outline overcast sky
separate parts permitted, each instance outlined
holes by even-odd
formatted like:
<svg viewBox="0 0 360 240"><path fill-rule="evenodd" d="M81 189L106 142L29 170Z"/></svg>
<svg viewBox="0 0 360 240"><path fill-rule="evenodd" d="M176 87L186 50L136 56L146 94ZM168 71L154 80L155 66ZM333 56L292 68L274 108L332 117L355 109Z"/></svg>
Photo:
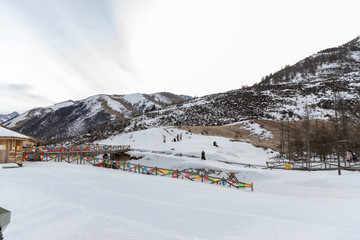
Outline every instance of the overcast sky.
<svg viewBox="0 0 360 240"><path fill-rule="evenodd" d="M201 96L236 89L259 82L263 76L281 69L323 49L341 45L360 35L359 25L360 21L360 0L342 0L336 1L326 0L180 0L0 0L0 94L1 98L0 113L21 112L36 107L48 106L61 101L82 99L97 94L114 94L151 93L163 91L194 96Z"/></svg>

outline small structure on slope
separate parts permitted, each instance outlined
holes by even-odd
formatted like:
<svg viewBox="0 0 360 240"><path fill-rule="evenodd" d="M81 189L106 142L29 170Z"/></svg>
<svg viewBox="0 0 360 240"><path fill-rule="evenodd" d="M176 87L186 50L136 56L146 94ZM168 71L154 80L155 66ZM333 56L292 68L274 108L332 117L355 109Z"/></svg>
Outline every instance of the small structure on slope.
<svg viewBox="0 0 360 240"><path fill-rule="evenodd" d="M15 163L20 164L22 163L23 151L23 145L24 141L30 139L26 136L8 129L0 125L0 164L3 163Z"/></svg>

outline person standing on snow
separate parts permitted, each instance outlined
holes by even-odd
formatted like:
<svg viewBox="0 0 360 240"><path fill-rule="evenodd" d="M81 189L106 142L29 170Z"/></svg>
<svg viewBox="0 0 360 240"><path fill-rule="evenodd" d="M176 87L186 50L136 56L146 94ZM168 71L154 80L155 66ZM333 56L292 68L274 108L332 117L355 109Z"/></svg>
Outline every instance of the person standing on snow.
<svg viewBox="0 0 360 240"><path fill-rule="evenodd" d="M347 161L351 161L353 157L351 151L349 150L347 151L346 152L346 159Z"/></svg>
<svg viewBox="0 0 360 240"><path fill-rule="evenodd" d="M205 156L205 152L203 150L201 153L201 158L202 160L206 160Z"/></svg>
<svg viewBox="0 0 360 240"><path fill-rule="evenodd" d="M163 135L163 142L166 143L166 137L167 136Z"/></svg>
<svg viewBox="0 0 360 240"><path fill-rule="evenodd" d="M352 158L355 163L357 160L357 155L355 151L352 153Z"/></svg>

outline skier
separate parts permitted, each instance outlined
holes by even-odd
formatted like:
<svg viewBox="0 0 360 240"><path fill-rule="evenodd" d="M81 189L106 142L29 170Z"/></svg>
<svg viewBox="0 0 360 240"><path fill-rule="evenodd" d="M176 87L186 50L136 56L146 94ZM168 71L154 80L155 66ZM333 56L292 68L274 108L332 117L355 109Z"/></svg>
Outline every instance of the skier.
<svg viewBox="0 0 360 240"><path fill-rule="evenodd" d="M214 141L213 144L215 147L220 147L218 146L216 141Z"/></svg>
<svg viewBox="0 0 360 240"><path fill-rule="evenodd" d="M201 158L202 160L206 160L205 156L205 152L203 150L201 153Z"/></svg>
<svg viewBox="0 0 360 240"><path fill-rule="evenodd" d="M176 136L178 143L179 141L179 134L177 134L177 138Z"/></svg>

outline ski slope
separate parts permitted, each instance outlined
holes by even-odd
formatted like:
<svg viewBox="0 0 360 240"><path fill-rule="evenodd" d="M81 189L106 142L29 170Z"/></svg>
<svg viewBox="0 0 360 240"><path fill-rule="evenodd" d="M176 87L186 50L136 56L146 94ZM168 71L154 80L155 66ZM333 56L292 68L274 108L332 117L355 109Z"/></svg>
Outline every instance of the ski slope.
<svg viewBox="0 0 360 240"><path fill-rule="evenodd" d="M145 175L84 165L49 162L26 162L22 168L0 169L0 206L12 210L12 222L4 232L5 240L92 240L145 239L149 240L176 239L227 239L275 239L354 240L359 238L360 208L360 172L344 172L339 177L336 171L320 172L308 172L246 168L239 165L228 164L215 160L220 157L233 162L246 160L245 156L255 156L252 161L258 163L264 163L271 155L266 151L246 146L242 149L241 144L233 146L229 139L209 137L192 134L184 134L182 142L162 142L162 134L178 134L176 129L157 128L114 137L106 143L131 144L136 150L131 153L139 156L143 154L145 159L141 160L151 165L167 164L170 168L186 165L237 171L237 176L247 182L254 182L255 187L254 192L204 183L166 177ZM203 161L194 157L176 156L181 151L185 155L200 154L199 150L204 150L209 160ZM220 147L216 149L212 144L214 138ZM152 153L150 149L165 153ZM133 142L121 142L129 139Z"/></svg>

